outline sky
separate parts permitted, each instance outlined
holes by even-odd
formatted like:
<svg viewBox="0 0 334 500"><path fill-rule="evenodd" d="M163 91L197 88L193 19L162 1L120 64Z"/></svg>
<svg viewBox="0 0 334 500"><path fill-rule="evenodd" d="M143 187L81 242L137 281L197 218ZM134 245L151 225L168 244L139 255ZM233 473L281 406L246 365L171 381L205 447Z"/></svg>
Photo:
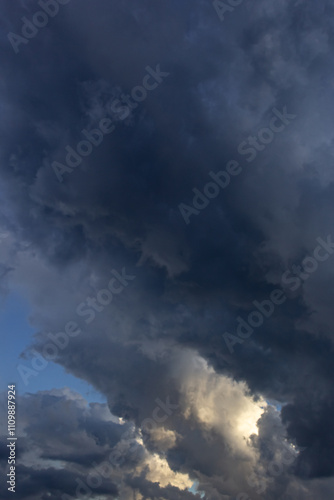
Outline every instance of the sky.
<svg viewBox="0 0 334 500"><path fill-rule="evenodd" d="M331 1L306 2L299 0L161 0L0 0L0 128L0 256L1 398L0 498L27 500L262 500L332 500L334 491L333 301L334 255L333 89L334 7ZM16 384L16 425L15 492L8 490L7 388Z"/></svg>

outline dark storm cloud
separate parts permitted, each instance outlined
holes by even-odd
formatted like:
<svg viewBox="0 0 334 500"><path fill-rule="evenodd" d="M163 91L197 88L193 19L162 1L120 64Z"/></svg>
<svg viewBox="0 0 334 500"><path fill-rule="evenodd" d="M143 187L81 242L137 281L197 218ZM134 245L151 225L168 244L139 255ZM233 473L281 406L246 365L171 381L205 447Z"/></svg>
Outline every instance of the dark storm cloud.
<svg viewBox="0 0 334 500"><path fill-rule="evenodd" d="M313 5L285 0L242 3L222 24L210 2L99 1L92 9L91 2L71 0L42 30L15 54L6 37L7 30L20 33L22 15L32 16L37 8L33 1L14 9L11 3L4 4L1 49L3 68L1 84L3 111L1 160L3 212L1 222L13 234L12 251L2 257L7 280L25 287L33 306L32 322L39 333L36 342L41 351L48 332L62 331L67 320L79 320L82 331L59 355L58 362L106 394L112 412L139 425L153 412L156 398L182 401L181 381L174 376L175 350L195 349L218 371L245 381L254 393L286 403L282 414L291 440L304 449L299 455L294 476L285 476L284 488L291 497L304 487L297 476L317 478L333 476L332 415L332 343L333 257L329 258L273 316L231 355L222 336L225 331L235 333L237 316L246 317L254 309L253 300L266 300L272 289L280 285L280 275L312 253L318 237L326 238L332 232L333 188L332 92L334 79L331 62L333 46L332 7L325 0ZM206 450L209 464L200 459L206 436L196 418L191 433L181 415L175 413L165 426L184 437L167 455L170 468L191 474L196 469L219 495L239 493L241 484L248 486L240 465L233 473L227 460L217 460L225 440ZM105 286L110 269L135 269L136 280L87 326L75 313L78 303ZM116 129L60 183L51 165L54 160L63 162L68 144L74 149L83 138L81 129L95 129L102 118L110 115ZM210 180L209 172L223 169L229 160L237 160L244 170L186 226L177 205L192 203L195 186L200 190ZM112 102L142 83L148 65L170 74L124 121L106 111ZM251 164L237 147L269 124L274 107L282 112L284 107L297 117L262 150ZM86 459L48 439L43 447L44 459L67 457L77 463ZM150 497L157 487L129 476L128 484ZM98 423L95 433L100 446L111 442L109 425ZM178 494L165 488L159 494L169 499ZM229 484L219 481L218 462L223 476L231 477ZM37 429L31 425L28 432L39 442ZM72 424L80 436L80 417ZM146 446L157 446L146 436ZM273 499L280 491L271 486ZM94 460L94 446L88 460ZM316 484L322 492L327 486Z"/></svg>
<svg viewBox="0 0 334 500"><path fill-rule="evenodd" d="M73 481L74 477L73 473L66 470L58 470L51 468L41 470L37 470L19 465L17 472L21 479L20 485L16 488L20 498L29 500L32 499L44 500L45 498L49 498L53 500L62 500L65 498L81 498L76 496L76 489L79 483ZM117 494L117 489L112 483L109 487L99 488L96 489L96 495L106 494L110 495L110 498L115 498ZM4 488L2 491L2 498L7 499L12 498ZM86 476L79 474L75 478L84 482ZM50 494L45 495L45 491Z"/></svg>
<svg viewBox="0 0 334 500"><path fill-rule="evenodd" d="M106 458L108 448L112 450L113 446L118 443L121 437L126 431L123 427L110 419L111 416L105 405L95 404L88 406L84 400L74 393L58 391L54 391L50 393L44 392L20 398L20 409L21 417L18 429L20 444L16 473L20 480L17 489L20 498L34 498L43 499L46 492L52 493L55 498L63 499L61 495L66 493L71 498L76 498L76 489L81 484L86 482L88 475L94 470L93 463L98 464ZM96 495L107 493L114 496L117 490L110 477L95 489ZM2 495L6 498L6 488L3 488ZM42 463L46 463L46 467L41 467ZM4 456L3 466L7 461Z"/></svg>

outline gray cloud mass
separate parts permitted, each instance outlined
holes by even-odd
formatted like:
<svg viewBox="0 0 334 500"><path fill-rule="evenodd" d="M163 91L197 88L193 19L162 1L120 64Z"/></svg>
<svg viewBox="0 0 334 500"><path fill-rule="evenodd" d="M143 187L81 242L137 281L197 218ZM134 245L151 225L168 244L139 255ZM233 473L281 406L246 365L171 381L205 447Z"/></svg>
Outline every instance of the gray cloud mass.
<svg viewBox="0 0 334 500"><path fill-rule="evenodd" d="M150 0L70 0L16 55L7 38L7 32L21 33L22 15L30 19L39 7L34 0L14 3L2 0L1 57L1 228L9 234L0 247L2 294L17 287L31 304L30 321L35 331L21 362L31 368L31 348L42 354L49 333L63 332L67 321L76 321L81 330L53 360L106 396L108 405L89 403L71 389L41 391L20 396L20 457L17 468L19 499L59 500L79 498L76 488L85 483L95 464L110 463L109 454L116 450L122 459L96 488L88 484L90 499L163 499L257 500L332 499L334 489L333 292L334 258L331 254L294 291L286 288L287 300L231 353L224 339L224 331L236 335L238 316L246 319L254 308L253 302L267 300L273 289L282 287L281 276L313 253L319 239L334 235L332 218L334 194L333 151L333 5L325 0L316 3L287 0L244 1L221 21L210 1L191 0L157 2ZM83 129L92 130L107 116L116 128L59 183L52 162L65 163L66 146L76 149ZM180 203L193 207L194 187L202 193L211 172L223 171L229 161L236 160L243 169L213 200L185 223L179 208ZM113 268L136 276L89 324L77 312L78 305L107 287ZM170 74L122 119L110 106L141 84L149 68L158 68ZM264 147L249 145L271 121L274 107L282 113L284 108L296 117ZM253 151L254 161L248 162L249 154L239 148L243 140ZM157 400L177 406L174 410L157 410ZM155 420L154 429L142 425L146 418ZM3 483L0 497L11 498ZM2 471L7 467L6 454L1 454ZM195 482L198 493L188 491Z"/></svg>

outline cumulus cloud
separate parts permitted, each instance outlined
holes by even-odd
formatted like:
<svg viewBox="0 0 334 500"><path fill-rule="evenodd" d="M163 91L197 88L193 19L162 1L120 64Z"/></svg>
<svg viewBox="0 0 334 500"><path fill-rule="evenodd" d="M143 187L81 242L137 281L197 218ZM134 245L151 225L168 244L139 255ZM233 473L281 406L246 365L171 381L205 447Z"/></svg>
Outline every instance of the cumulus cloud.
<svg viewBox="0 0 334 500"><path fill-rule="evenodd" d="M238 344L232 356L222 334L236 331L238 317L246 318L254 308L253 302L267 300L273 288L282 286L282 274L313 253L317 238L330 236L333 198L333 133L332 6L323 0L313 4L291 0L243 2L221 21L211 3L200 0L157 2L150 0L99 1L94 7L89 0L71 1L15 55L6 35L9 30L20 34L23 16L32 17L37 7L32 1L1 5L4 20L0 48L4 67L0 84L2 117L0 230L9 235L0 241L1 293L17 290L29 301L35 334L22 353L22 363L42 378L53 361L90 384L107 397L108 405L89 405L79 396L68 390L29 394L20 398L21 451L20 469L22 498L59 500L63 493L74 499L79 480L85 482L93 463L103 463L114 449L122 459L110 477L90 493L98 499L113 498L194 498L194 488L213 499L226 499L245 492L251 498L332 498L333 484L333 366L332 301L333 255L329 256L249 338ZM192 205L195 187L202 193L211 172L223 170L230 159L238 161L243 171L186 224L178 207L180 203ZM51 163L64 162L68 146L75 149L83 138L82 129L93 130L107 116L116 128L59 183ZM123 100L145 78L147 67L158 68L170 75L123 119L109 108L115 100ZM107 288L112 270L123 270L136 278L105 306L97 304L91 324L77 312L78 306ZM76 321L80 330L40 372L32 364L52 335L64 333L67 322ZM268 144L253 143L272 118L274 109L284 110L297 117ZM240 143L253 148L254 161L248 162ZM177 406L162 416L161 405L169 403ZM282 463L286 448L294 459ZM153 427L143 426L144 419L153 419Z"/></svg>

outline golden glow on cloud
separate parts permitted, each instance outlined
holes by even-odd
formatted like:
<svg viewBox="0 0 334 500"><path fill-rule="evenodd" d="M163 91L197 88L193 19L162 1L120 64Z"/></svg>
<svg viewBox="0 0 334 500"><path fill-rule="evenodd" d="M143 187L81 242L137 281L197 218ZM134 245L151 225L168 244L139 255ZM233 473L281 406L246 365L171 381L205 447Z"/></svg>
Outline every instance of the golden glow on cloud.
<svg viewBox="0 0 334 500"><path fill-rule="evenodd" d="M182 379L182 392L184 396L185 418L195 418L202 423L205 428L214 430L219 433L230 446L233 451L237 453L241 452L252 456L254 452L249 441L250 435L258 433L257 422L268 404L261 398L256 402L250 394L247 385L243 382L237 382L227 376L216 373L202 357L189 352L187 361L182 363L186 368L182 367L180 359L179 372Z"/></svg>
<svg viewBox="0 0 334 500"><path fill-rule="evenodd" d="M150 435L151 440L152 440L158 445L160 450L165 451L166 451L174 447L176 443L177 438L177 434L175 431L164 429L166 428L160 427L162 428L156 428L151 430Z"/></svg>
<svg viewBox="0 0 334 500"><path fill-rule="evenodd" d="M159 483L160 487L165 487L169 485L176 487L182 490L192 487L193 482L187 474L180 473L172 471L166 459L160 456L156 453L151 453L146 450L146 455L143 461L137 466L136 471L138 475L145 469L147 470L146 479L150 481ZM144 444L141 438L136 438L138 443L144 446ZM170 438L169 431L166 431L169 438Z"/></svg>
<svg viewBox="0 0 334 500"><path fill-rule="evenodd" d="M178 473L171 470L166 459L162 458L156 454L152 454L147 460L145 464L149 467L149 471L146 478L153 482L158 482L161 487L165 487L171 485L183 490L191 487L193 483L187 474Z"/></svg>
<svg viewBox="0 0 334 500"><path fill-rule="evenodd" d="M248 438L253 434L258 434L258 430L257 423L258 420L261 416L263 412L263 409L255 404L254 403L253 407L249 408L243 412L238 420L237 425L237 430L243 437Z"/></svg>

